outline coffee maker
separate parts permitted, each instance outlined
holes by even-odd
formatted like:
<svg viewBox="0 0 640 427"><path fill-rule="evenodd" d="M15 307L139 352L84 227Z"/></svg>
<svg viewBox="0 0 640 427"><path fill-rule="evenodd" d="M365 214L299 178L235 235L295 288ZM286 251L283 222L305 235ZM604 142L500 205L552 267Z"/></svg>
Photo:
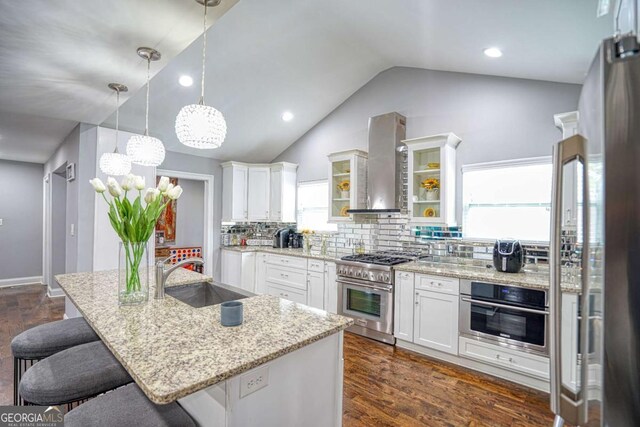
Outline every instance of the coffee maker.
<svg viewBox="0 0 640 427"><path fill-rule="evenodd" d="M289 238L291 231L289 228L280 228L274 233L273 238L273 248L287 248L289 244Z"/></svg>

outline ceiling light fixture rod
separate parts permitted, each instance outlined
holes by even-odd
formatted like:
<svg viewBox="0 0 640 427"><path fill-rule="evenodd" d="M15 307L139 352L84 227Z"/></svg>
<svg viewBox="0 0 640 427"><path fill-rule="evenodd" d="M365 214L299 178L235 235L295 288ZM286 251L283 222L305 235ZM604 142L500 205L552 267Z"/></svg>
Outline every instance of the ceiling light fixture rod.
<svg viewBox="0 0 640 427"><path fill-rule="evenodd" d="M202 65L201 88L201 96L199 102L200 105L204 105L205 75L206 54L207 30L207 1L204 1L203 4L204 9L203 26L203 42L202 61Z"/></svg>
<svg viewBox="0 0 640 427"><path fill-rule="evenodd" d="M108 83L108 87L116 92L117 101L116 104L116 111L115 146L114 153L118 153L118 148L119 126L119 100L120 92L128 92L128 87L122 84L116 83Z"/></svg>
<svg viewBox="0 0 640 427"><path fill-rule="evenodd" d="M150 65L151 61L156 61L161 58L161 54L156 50L152 48L146 47L141 47L137 49L138 56L139 56L147 61L146 93L145 123L145 131L144 135L149 137L149 120L148 116L149 110L150 84Z"/></svg>

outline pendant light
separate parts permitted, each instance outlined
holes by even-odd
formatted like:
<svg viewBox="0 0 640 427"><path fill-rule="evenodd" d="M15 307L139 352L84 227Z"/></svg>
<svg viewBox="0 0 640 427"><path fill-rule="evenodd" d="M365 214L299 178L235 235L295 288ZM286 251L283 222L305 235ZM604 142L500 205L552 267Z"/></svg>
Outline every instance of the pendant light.
<svg viewBox="0 0 640 427"><path fill-rule="evenodd" d="M141 47L137 49L138 56L147 60L146 100L145 121L145 130L144 135L136 135L131 137L128 142L126 148L127 154L130 158L132 163L144 166L150 166L157 167L164 161L165 155L165 149L163 144L159 139L149 136L149 97L150 75L150 62L160 60L161 55L157 50L146 47Z"/></svg>
<svg viewBox="0 0 640 427"><path fill-rule="evenodd" d="M204 99L205 81L206 39L206 29L207 7L220 5L220 0L195 0L204 6L204 18L202 64L201 95L198 104L187 105L181 109L176 118L175 128L177 136L180 142L186 146L201 149L212 149L219 148L225 139L227 128L225 120L221 112L210 106L205 105Z"/></svg>
<svg viewBox="0 0 640 427"><path fill-rule="evenodd" d="M102 154L99 163L100 168L103 173L110 176L120 176L127 175L131 170L131 161L127 155L119 153L118 148L119 120L119 100L120 92L127 92L128 90L127 86L117 83L111 83L107 86L116 92L116 121L115 148L113 152Z"/></svg>

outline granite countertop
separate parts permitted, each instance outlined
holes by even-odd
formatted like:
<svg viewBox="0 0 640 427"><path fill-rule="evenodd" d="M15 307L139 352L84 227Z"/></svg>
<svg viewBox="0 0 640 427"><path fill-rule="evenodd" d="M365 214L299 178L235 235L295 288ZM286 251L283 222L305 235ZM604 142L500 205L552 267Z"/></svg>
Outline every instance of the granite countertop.
<svg viewBox="0 0 640 427"><path fill-rule="evenodd" d="M117 300L118 270L104 272L67 274L54 276L62 289L152 402L159 404L166 404L208 387L345 329L353 323L350 319L268 295L256 296L244 299L244 323L236 327L223 327L220 323L220 305L194 308L167 295L163 300L154 300L155 280L150 280L150 300L139 306L119 307ZM210 280L207 276L179 268L169 278L167 286L175 286Z"/></svg>
<svg viewBox="0 0 640 427"><path fill-rule="evenodd" d="M499 272L492 268L487 268L452 264L418 261L394 266L395 271L402 271L419 273L470 280L480 280L499 284L512 285L535 289L549 289L549 274L527 272L513 273L507 273ZM579 292L579 285L562 284L562 289L566 292Z"/></svg>
<svg viewBox="0 0 640 427"><path fill-rule="evenodd" d="M227 246L220 249L238 252L259 252L298 257L320 260L335 262L338 258L329 255L323 256L319 254L308 254L301 248L275 248L267 246Z"/></svg>

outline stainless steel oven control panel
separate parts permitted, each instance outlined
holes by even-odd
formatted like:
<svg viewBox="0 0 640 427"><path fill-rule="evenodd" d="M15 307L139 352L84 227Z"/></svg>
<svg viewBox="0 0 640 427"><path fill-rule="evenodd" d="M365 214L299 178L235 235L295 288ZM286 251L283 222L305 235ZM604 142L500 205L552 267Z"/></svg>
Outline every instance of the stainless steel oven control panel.
<svg viewBox="0 0 640 427"><path fill-rule="evenodd" d="M354 263L337 263L337 273L339 276L387 284L393 284L394 281L391 269L378 266L365 265Z"/></svg>

